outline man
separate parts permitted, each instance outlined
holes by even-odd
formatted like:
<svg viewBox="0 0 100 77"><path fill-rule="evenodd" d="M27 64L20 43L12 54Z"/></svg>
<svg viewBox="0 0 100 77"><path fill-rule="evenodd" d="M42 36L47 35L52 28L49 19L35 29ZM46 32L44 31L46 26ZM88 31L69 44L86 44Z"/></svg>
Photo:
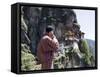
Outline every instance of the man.
<svg viewBox="0 0 100 77"><path fill-rule="evenodd" d="M56 38L53 32L53 30L52 26L48 26L46 29L46 33L45 34L41 39L38 45L37 50L37 56L39 60L42 65L42 69L51 69L52 67L52 63L54 52L56 52L59 46L58 40Z"/></svg>

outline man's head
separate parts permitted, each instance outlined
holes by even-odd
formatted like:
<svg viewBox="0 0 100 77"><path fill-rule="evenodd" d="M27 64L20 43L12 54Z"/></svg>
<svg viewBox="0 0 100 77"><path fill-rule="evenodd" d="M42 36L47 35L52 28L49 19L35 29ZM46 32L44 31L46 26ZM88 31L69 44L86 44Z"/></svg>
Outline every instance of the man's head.
<svg viewBox="0 0 100 77"><path fill-rule="evenodd" d="M46 28L46 32L52 39L54 35L53 30L54 30L52 26L47 26Z"/></svg>

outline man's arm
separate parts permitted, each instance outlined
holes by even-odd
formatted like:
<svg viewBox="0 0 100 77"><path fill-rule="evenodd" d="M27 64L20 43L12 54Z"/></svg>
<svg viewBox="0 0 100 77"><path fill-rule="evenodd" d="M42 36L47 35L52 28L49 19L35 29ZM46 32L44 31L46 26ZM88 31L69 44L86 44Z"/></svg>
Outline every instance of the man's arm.
<svg viewBox="0 0 100 77"><path fill-rule="evenodd" d="M53 39L52 39L48 37L47 40L48 45L54 50L57 50L59 46L59 45L58 41L55 36Z"/></svg>

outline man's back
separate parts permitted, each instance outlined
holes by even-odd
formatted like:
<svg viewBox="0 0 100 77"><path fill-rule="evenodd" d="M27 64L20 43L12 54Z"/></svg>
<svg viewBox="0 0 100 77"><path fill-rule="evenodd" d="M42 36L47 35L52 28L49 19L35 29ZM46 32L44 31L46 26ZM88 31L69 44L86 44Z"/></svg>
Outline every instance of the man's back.
<svg viewBox="0 0 100 77"><path fill-rule="evenodd" d="M53 57L53 52L55 52L57 48L57 46L56 42L47 35L43 36L38 45L37 52L37 56L40 62L41 64L41 62L50 61Z"/></svg>

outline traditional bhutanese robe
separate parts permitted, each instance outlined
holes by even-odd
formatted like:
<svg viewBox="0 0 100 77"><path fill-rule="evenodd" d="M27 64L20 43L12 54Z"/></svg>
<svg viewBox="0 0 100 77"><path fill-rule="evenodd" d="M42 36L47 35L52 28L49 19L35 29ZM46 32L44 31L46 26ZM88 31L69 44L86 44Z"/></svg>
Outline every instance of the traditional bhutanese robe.
<svg viewBox="0 0 100 77"><path fill-rule="evenodd" d="M48 35L44 35L40 41L37 48L37 56L39 60L42 65L42 69L51 69L52 64L53 54L56 50L57 51L59 43L58 45L58 42L56 38L54 38L54 40L49 37Z"/></svg>

